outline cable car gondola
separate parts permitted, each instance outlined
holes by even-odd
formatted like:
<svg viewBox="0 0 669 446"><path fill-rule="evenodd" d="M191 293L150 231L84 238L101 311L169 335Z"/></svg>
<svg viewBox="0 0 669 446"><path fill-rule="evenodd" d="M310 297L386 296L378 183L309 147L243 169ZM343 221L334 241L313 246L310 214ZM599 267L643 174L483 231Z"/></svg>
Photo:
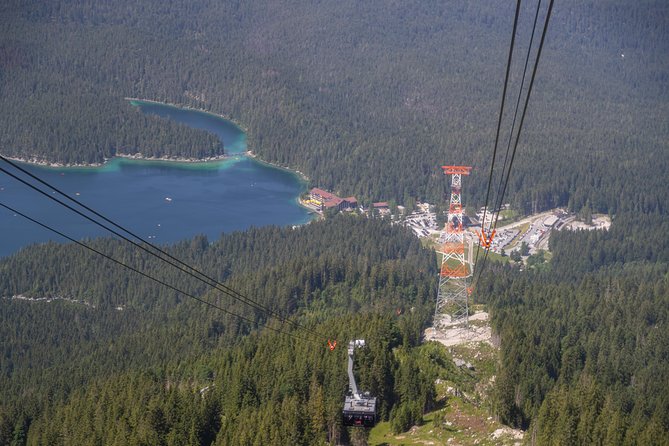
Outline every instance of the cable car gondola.
<svg viewBox="0 0 669 446"><path fill-rule="evenodd" d="M369 392L360 393L358 390L353 372L353 360L355 348L365 347L365 340L354 340L349 342L348 351L348 363L349 391L344 401L344 406L342 414L343 424L346 426L353 426L371 428L377 423L377 414L376 397L370 396Z"/></svg>

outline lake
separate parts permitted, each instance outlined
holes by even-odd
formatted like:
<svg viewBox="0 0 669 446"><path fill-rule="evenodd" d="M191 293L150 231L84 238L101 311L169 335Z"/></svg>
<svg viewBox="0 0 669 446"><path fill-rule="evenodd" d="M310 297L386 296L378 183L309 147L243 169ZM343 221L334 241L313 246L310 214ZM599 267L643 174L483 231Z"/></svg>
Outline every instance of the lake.
<svg viewBox="0 0 669 446"><path fill-rule="evenodd" d="M54 168L22 164L24 168L153 243L170 243L204 233L213 241L222 233L246 229L252 226L278 225L282 226L303 224L311 220L312 214L298 204L297 199L306 186L295 173L265 164L245 155L246 149L246 136L242 130L225 119L203 112L154 103L132 102L144 111L212 132L222 139L226 152L233 155L223 160L204 163L185 163L114 158L101 167L86 167ZM105 231L0 172L0 201L77 239L108 235ZM66 241L60 237L0 207L0 256L6 256L29 244L49 240ZM2 162L4 169L15 171Z"/></svg>

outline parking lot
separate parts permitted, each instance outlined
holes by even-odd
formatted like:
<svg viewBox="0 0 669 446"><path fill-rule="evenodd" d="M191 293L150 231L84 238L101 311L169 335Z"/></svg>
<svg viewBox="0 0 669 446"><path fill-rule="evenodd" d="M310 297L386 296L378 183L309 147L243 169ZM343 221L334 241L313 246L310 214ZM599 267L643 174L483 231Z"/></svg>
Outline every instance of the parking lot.
<svg viewBox="0 0 669 446"><path fill-rule="evenodd" d="M496 233L491 245L491 251L499 254L503 252L508 255L515 250L519 250L524 242L528 245L529 255L535 254L540 250L548 250L548 245L550 234L553 229L557 230L608 229L611 222L607 216L594 216L592 225L587 225L583 222L577 220L575 215L567 213L564 209L555 209L538 214L532 215L506 225L497 227ZM420 203L416 211L404 218L404 223L413 230L419 238L439 235L443 228L438 227L435 214L432 210L432 206L427 203ZM479 243L480 225L473 225L466 228L465 236L466 240ZM496 216L487 214L486 221L491 221ZM483 217L479 215L479 220Z"/></svg>

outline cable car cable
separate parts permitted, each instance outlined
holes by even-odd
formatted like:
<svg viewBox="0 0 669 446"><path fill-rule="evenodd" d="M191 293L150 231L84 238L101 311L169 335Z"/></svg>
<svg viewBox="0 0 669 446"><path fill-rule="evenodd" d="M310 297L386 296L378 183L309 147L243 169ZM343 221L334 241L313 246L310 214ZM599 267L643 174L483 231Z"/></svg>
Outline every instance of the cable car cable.
<svg viewBox="0 0 669 446"><path fill-rule="evenodd" d="M1 202L0 206L48 230L117 264L155 282L195 300L253 325L260 325L270 330L302 340L315 341L312 339L304 338L295 334L272 327L267 324L259 323L248 318L230 311L205 299L200 298L180 289L127 264L108 255L98 250L87 244L77 240L48 225L33 218Z"/></svg>
<svg viewBox="0 0 669 446"><path fill-rule="evenodd" d="M185 269L159 256L145 247L134 241L129 239L124 235L86 215L80 211L41 190L37 187L20 178L12 173L0 167L0 171L10 176L31 188L81 216L117 236L161 260L203 282L203 280ZM253 307L257 310L265 312L263 308L259 306L253 306L247 302L241 301ZM218 290L232 297L236 297L223 290ZM211 286L213 285L204 281L206 283Z"/></svg>
<svg viewBox="0 0 669 446"><path fill-rule="evenodd" d="M488 202L492 184L494 165L496 160L496 156L502 120L509 77L516 37L517 27L521 4L521 0L517 0L516 8L513 27L507 62L501 103L497 126L494 146L488 181L482 225L482 230L485 223Z"/></svg>
<svg viewBox="0 0 669 446"><path fill-rule="evenodd" d="M507 168L507 163L516 123L519 108L523 90L525 83L528 65L534 40L535 32L542 0L538 0L531 35L524 66L523 73L514 112L514 114L507 144L502 171L493 203L493 212L497 211L498 214L501 210L502 204L499 199L500 192Z"/></svg>
<svg viewBox="0 0 669 446"><path fill-rule="evenodd" d="M493 202L493 216L496 211L498 217L502 206L502 198L500 194L505 176L509 154L514 132L524 85L525 83L528 65L535 34L538 17L542 0L538 0L531 35L524 66L522 78L514 111L514 114L507 144L506 152L504 158L504 162L498 185ZM487 251L486 251L481 269L482 271L487 259ZM496 229L497 218L493 224L491 224L491 228ZM507 175L507 177L510 173L510 169ZM478 259L475 260L475 266Z"/></svg>
<svg viewBox="0 0 669 446"><path fill-rule="evenodd" d="M82 203L40 178L0 155L2 160L80 206L134 237L164 255L191 270L190 271L159 255L104 224L87 215L55 197L45 192L36 186L1 167L0 171L8 175L59 204L65 207L122 239L162 261L229 296L283 322L287 322L297 328L316 336L323 337L317 333L312 331L268 308L248 297L219 282L154 245L145 241L132 232Z"/></svg>
<svg viewBox="0 0 669 446"><path fill-rule="evenodd" d="M524 104L523 110L520 121L509 165L508 172L500 197L499 202L503 202L503 198L505 194L508 184L520 137L534 82L543 48L554 3L554 0L550 0L546 16L539 46L534 64L531 78ZM488 256L488 250L486 250L481 268L478 271L476 282L480 279L481 274L485 266ZM499 215L499 213L494 222L493 228L496 228Z"/></svg>
<svg viewBox="0 0 669 446"><path fill-rule="evenodd" d="M511 39L508 56L503 89L503 92L498 120L495 140L489 175L486 196L484 204L484 209L483 218L481 224L481 229L483 232L487 213L489 199L493 177L494 165L496 160L496 156L503 113L511 65L519 15L522 0L517 0L516 8ZM477 249L474 265L478 262L479 249Z"/></svg>
<svg viewBox="0 0 669 446"><path fill-rule="evenodd" d="M554 0L550 0L549 6L547 12L540 42L530 82L525 100L523 109L510 161L508 171L500 197L500 202L502 202L509 182L511 171L517 150L518 144L520 140L521 133L529 102L535 79L547 32L552 10L554 4ZM498 217L499 219L499 214L498 214L493 227L496 228Z"/></svg>
<svg viewBox="0 0 669 446"><path fill-rule="evenodd" d="M175 257L156 246L146 241L131 231L115 222L75 199L68 194L62 191L23 168L0 155L0 158L17 169L55 191L66 198L99 217L130 235L136 239L150 246L157 251L205 278L212 283L208 283L211 286L223 288L239 297L242 301L247 300L252 303L244 302L252 306L257 306L256 309L269 313L282 320L286 318L254 301L254 300L212 278L188 264ZM287 321L293 324L297 324L297 328L302 328L295 322ZM117 235L132 243L120 234L115 234ZM109 228L103 227L109 231L112 232ZM227 294L234 298L231 294Z"/></svg>

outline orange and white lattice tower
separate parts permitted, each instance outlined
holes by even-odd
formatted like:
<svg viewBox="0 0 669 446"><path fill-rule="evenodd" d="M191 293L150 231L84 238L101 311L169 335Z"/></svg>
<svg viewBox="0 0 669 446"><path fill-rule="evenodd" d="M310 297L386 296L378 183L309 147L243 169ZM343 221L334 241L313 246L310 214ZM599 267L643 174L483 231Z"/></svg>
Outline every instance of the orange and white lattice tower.
<svg viewBox="0 0 669 446"><path fill-rule="evenodd" d="M472 246L465 250L465 235L463 227L463 210L461 198L462 182L462 176L470 173L472 167L464 166L442 166L445 175L451 175L451 191L448 218L440 237L439 251L442 255L442 259L439 277L439 287L437 297L435 313L435 326L446 319L450 322L458 322L468 326L469 306L469 289L466 282L472 275Z"/></svg>

